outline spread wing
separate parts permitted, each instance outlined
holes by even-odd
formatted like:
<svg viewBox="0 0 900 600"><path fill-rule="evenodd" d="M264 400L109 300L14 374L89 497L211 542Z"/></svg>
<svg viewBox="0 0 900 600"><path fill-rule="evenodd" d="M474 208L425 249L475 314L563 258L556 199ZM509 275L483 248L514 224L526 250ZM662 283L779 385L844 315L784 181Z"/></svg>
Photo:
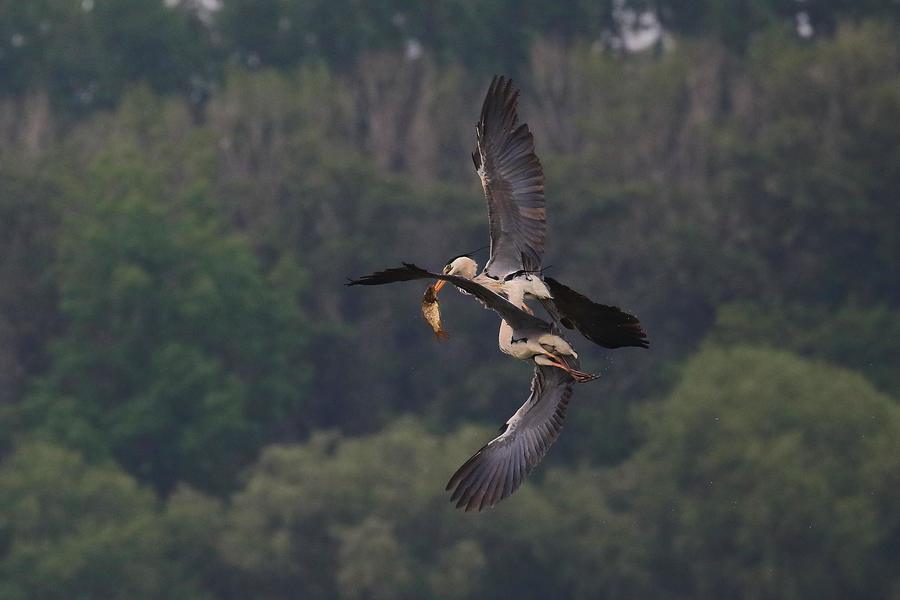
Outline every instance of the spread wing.
<svg viewBox="0 0 900 600"><path fill-rule="evenodd" d="M638 318L614 306L603 305L595 302L550 277L545 277L544 281L552 295L553 309L547 308L549 312L565 326L571 329L575 328L590 341L607 348L616 348L630 346L648 348L649 342Z"/></svg>
<svg viewBox="0 0 900 600"><path fill-rule="evenodd" d="M544 251L546 223L543 170L534 150L533 137L525 123L519 125L516 108L519 91L512 87L512 81L502 76L495 76L488 90L476 128L476 147L472 157L483 186L488 206L491 243L491 255L484 272L495 278L502 278L511 273L522 269L533 271L540 269Z"/></svg>
<svg viewBox="0 0 900 600"><path fill-rule="evenodd" d="M390 268L365 275L357 279L349 279L346 286L365 285L381 285L398 282L409 281L432 278L428 271L404 262L404 267Z"/></svg>
<svg viewBox="0 0 900 600"><path fill-rule="evenodd" d="M449 480L446 489L453 490L450 502L455 502L457 508L463 508L467 511L491 507L510 495L518 488L529 473L542 459L561 431L572 392L572 380L562 369L537 365L534 372L531 393L526 401L502 428L502 433L483 447L457 470Z"/></svg>
<svg viewBox="0 0 900 600"><path fill-rule="evenodd" d="M437 279L446 281L476 297L488 308L496 312L516 330L535 329L549 331L551 325L543 320L527 313L499 295L478 283L463 277L433 273L409 263L403 263L404 267L392 268L366 275L357 279L351 279L346 285L350 286L359 285L380 285L389 283L422 279Z"/></svg>

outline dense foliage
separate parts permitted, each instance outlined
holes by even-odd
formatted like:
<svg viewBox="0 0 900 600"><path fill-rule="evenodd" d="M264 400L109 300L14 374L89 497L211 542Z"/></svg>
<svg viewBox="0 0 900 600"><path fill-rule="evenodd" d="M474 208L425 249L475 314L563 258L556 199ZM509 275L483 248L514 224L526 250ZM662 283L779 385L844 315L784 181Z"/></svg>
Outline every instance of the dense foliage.
<svg viewBox="0 0 900 600"><path fill-rule="evenodd" d="M0 506L0 598L548 598L889 598L900 592L900 234L900 35L896 2L663 1L366 3L291 0L192 2L0 0ZM574 338L585 364L605 377L576 391L566 431L543 465L516 495L488 514L454 512L442 488L449 475L527 396L530 370L496 351L496 317L455 293L441 298L450 341L438 344L418 315L419 286L346 290L344 278L408 260L432 267L486 243L485 208L468 156L480 97L496 68L515 74L547 177L551 274L592 296L641 315L652 349L606 352ZM663 32L641 53L631 48L638 28Z"/></svg>

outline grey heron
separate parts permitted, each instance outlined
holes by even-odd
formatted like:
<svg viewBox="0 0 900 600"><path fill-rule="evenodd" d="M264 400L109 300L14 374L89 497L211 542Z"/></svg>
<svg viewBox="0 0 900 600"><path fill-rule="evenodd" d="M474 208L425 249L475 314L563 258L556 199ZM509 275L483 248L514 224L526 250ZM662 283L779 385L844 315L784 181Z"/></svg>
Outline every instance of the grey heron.
<svg viewBox="0 0 900 600"><path fill-rule="evenodd" d="M648 341L638 319L616 307L599 304L550 277L544 277L542 270L546 225L543 170L534 150L533 137L526 124L519 124L516 107L519 92L506 77L494 77L487 94L476 129L476 146L472 157L487 200L490 229L490 256L481 273L470 255L462 255L450 260L439 275L406 262L402 267L383 270L351 281L347 285L375 285L422 279L437 280L423 298L423 312L438 336L443 335L435 296L448 282L502 316L498 344L504 353L535 363L529 398L503 426L499 435L479 450L457 470L446 485L456 506L469 511L489 507L512 494L553 444L562 428L574 383L592 381L596 376L580 371L578 355L561 334L561 326L577 330L594 343L609 348L628 346L648 347ZM552 319L551 323L535 316L526 301L533 299L540 301Z"/></svg>
<svg viewBox="0 0 900 600"><path fill-rule="evenodd" d="M521 360L533 360L536 365L560 368L578 382L592 381L597 376L582 372L570 365L570 361L578 360L577 354L568 342L558 334L552 324L522 309L521 296L508 299L484 286L476 280L457 275L433 273L409 263L404 263L402 267L387 269L351 281L346 285L377 285L382 283L430 279L451 283L461 290L475 297L488 308L498 313L502 319L498 339L500 349L505 353ZM521 288L510 288L521 295Z"/></svg>
<svg viewBox="0 0 900 600"><path fill-rule="evenodd" d="M502 351L523 360L533 360L535 366L530 395L525 402L501 428L500 434L480 449L451 476L445 489L452 490L451 501L467 511L491 507L513 493L547 452L561 431L572 392L573 383L591 381L595 376L580 372L577 354L559 334L556 326L526 312L511 302L473 280L462 276L432 273L406 262L402 267L381 271L352 281L347 285L362 285L423 279L434 279L452 284L472 295L502 317L499 343Z"/></svg>
<svg viewBox="0 0 900 600"><path fill-rule="evenodd" d="M460 276L474 281L530 312L526 300L538 300L555 322L569 329L576 329L590 341L607 348L631 346L648 347L649 343L638 319L616 307L597 303L550 277L545 277L541 271L546 233L546 216L543 169L534 149L533 137L526 123L518 124L517 105L519 92L505 76L495 76L487 92L476 128L476 144L472 157L487 200L490 235L490 256L480 274L478 264L468 255L457 256L446 264L442 274ZM389 269L377 279L369 279L365 283L371 285L391 283ZM446 283L439 280L434 287L434 299Z"/></svg>
<svg viewBox="0 0 900 600"><path fill-rule="evenodd" d="M501 428L500 434L480 449L453 474L446 486L456 507L471 511L493 506L513 493L547 452L561 431L572 392L573 383L590 381L597 377L578 370L579 366L577 354L559 333L556 325L540 319L472 279L463 276L432 273L405 262L403 267L389 269L349 281L348 285L366 285L422 279L432 279L453 284L499 314L502 319L498 342L502 351L522 360L532 360L534 364L531 393L525 402Z"/></svg>

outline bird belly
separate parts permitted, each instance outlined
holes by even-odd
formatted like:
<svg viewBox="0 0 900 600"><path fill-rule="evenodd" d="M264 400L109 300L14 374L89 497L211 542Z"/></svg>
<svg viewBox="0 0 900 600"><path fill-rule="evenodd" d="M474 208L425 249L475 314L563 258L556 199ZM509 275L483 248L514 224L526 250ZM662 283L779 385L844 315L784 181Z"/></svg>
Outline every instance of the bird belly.
<svg viewBox="0 0 900 600"><path fill-rule="evenodd" d="M525 273L503 283L503 288L512 303L520 307L523 299L548 299L552 297L551 293L541 278L531 274ZM521 299L518 304L513 301L514 298Z"/></svg>
<svg viewBox="0 0 900 600"><path fill-rule="evenodd" d="M517 338L515 330L504 320L501 323L498 340L500 350L506 354L525 361L541 351L535 349L533 341L524 336Z"/></svg>
<svg viewBox="0 0 900 600"><path fill-rule="evenodd" d="M577 358L577 354L568 342L559 336L552 334L543 334L538 340L539 344L553 353L559 355L571 356Z"/></svg>

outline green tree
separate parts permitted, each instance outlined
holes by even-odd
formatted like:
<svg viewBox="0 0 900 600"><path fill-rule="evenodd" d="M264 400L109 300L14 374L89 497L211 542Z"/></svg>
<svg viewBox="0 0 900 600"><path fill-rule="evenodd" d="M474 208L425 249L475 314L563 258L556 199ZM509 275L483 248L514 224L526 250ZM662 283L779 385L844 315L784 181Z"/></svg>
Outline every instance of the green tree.
<svg viewBox="0 0 900 600"><path fill-rule="evenodd" d="M35 169L5 165L0 170L0 405L10 406L20 401L26 379L37 374L46 367L45 345L59 324L56 302L56 291L50 267L54 259L54 241L58 231L59 205L53 200L59 195L59 185L48 177L38 174Z"/></svg>
<svg viewBox="0 0 900 600"><path fill-rule="evenodd" d="M806 2L797 2L793 0L654 0L654 11L666 28L679 33L694 36L715 36L733 48L741 51L746 50L749 41L754 34L773 26L784 26L804 35L826 37L834 33L840 21L874 16L897 19L900 15L897 5L889 0L862 0L857 2L845 0L813 0Z"/></svg>
<svg viewBox="0 0 900 600"><path fill-rule="evenodd" d="M437 598L475 597L484 590L482 576L489 568L482 546L479 521L452 509L442 488L445 480L470 449L475 448L486 432L470 429L442 438L429 433L413 420L404 418L382 432L360 438L344 438L335 434L317 433L304 445L268 447L247 474L246 486L234 495L221 545L222 555L239 575L239 593L256 597L276 598L300 589L309 598L348 597L416 598L424 594ZM523 497L530 495L527 488L518 493Z"/></svg>
<svg viewBox="0 0 900 600"><path fill-rule="evenodd" d="M204 594L214 598L234 598L230 591L234 580L233 571L222 559L217 547L225 525L225 510L221 501L203 494L185 485L179 485L167 499L159 521L165 536L166 556L184 573L190 574L191 580Z"/></svg>
<svg viewBox="0 0 900 600"><path fill-rule="evenodd" d="M435 598L448 599L496 597L546 598L553 594L582 599L601 597L622 579L638 569L631 560L641 553L630 550L633 515L619 516L606 498L617 477L588 468L549 470L542 479L540 470L511 498L486 514L463 513L453 508L443 487L446 478L491 432L467 427L446 436L433 435L413 419L402 419L377 434L351 438L319 432L307 444L269 447L247 474L246 486L234 495L220 547L223 558L237 575L235 589L239 595L274 599L300 590L309 598L349 597Z"/></svg>
<svg viewBox="0 0 900 600"><path fill-rule="evenodd" d="M498 70L517 73L527 62L529 47L534 39L543 34L567 44L585 38L592 40L618 35L620 23L616 18L616 3L609 0L590 2L578 0L550 5L541 1L512 2L508 0L450 0L439 3L426 3L407 0L361 4L348 0L326 2L322 0L226 0L216 19L229 47L252 66L261 65L288 67L305 60L321 60L341 70L351 67L367 54L380 50L403 50L410 43L435 57L443 64L464 64L475 72L488 73Z"/></svg>
<svg viewBox="0 0 900 600"><path fill-rule="evenodd" d="M115 105L127 83L146 82L160 92L190 92L217 70L208 43L207 32L194 11L157 0L94 0L82 2L63 0L39 0L23 3L12 0L3 0L0 4L0 85L7 94L42 88L50 89L57 108L82 109Z"/></svg>
<svg viewBox="0 0 900 600"><path fill-rule="evenodd" d="M340 529L337 534L339 546L337 551L338 561L336 572L336 582L340 597L350 600L369 598L376 600L386 600L409 596L412 591L412 580L411 561L394 534L391 524L374 517L368 517L358 525Z"/></svg>
<svg viewBox="0 0 900 600"><path fill-rule="evenodd" d="M900 359L900 314L885 306L865 307L852 302L847 305L834 308L818 305L804 305L771 306L748 303L735 303L718 306L716 326L709 336L718 344L750 344L790 350L803 356L822 359L863 373L881 389L894 397L900 397L900 375L895 367Z"/></svg>
<svg viewBox="0 0 900 600"><path fill-rule="evenodd" d="M867 22L861 25L841 27L834 38L799 47L773 31L753 45L747 65L749 83L758 89L755 110L767 116L758 122L750 115L734 119L719 139L712 198L732 213L732 223L725 228L736 250L747 256L746 282L758 291L750 293L770 302L786 300L839 305L855 299L865 305L885 302L894 307L900 299L896 256L900 239L888 224L900 218L894 198L900 186L896 142L900 137L895 115L900 114L900 54L895 29L882 23Z"/></svg>
<svg viewBox="0 0 900 600"><path fill-rule="evenodd" d="M136 477L168 492L180 480L208 490L224 491L233 481L237 471L280 426L283 418L303 404L307 370L302 358L304 327L296 303L294 284L277 286L263 272L245 239L228 232L200 186L170 194L163 174L139 164L140 154L124 156L95 163L82 191L73 196L78 208L70 211L61 233L57 271L66 330L52 344L53 365L36 386L21 410L27 428L84 450L92 457L113 456ZM294 272L285 262L271 274L288 282Z"/></svg>
<svg viewBox="0 0 900 600"><path fill-rule="evenodd" d="M0 520L0 596L10 599L95 598L207 598L197 574L171 558L185 549L175 547L173 534L192 522L174 517L164 520L153 492L139 487L132 478L113 465L88 465L77 453L42 443L21 445L0 464L0 500L4 507Z"/></svg>
<svg viewBox="0 0 900 600"><path fill-rule="evenodd" d="M645 412L646 442L634 458L622 468L621 477L631 480L632 493L624 494L627 516L639 524L631 541L644 548L643 568L655 597L756 597L809 598L883 597L896 582L898 491L884 475L900 468L900 411L893 400L879 393L860 375L777 351L709 346L689 362L672 397Z"/></svg>

